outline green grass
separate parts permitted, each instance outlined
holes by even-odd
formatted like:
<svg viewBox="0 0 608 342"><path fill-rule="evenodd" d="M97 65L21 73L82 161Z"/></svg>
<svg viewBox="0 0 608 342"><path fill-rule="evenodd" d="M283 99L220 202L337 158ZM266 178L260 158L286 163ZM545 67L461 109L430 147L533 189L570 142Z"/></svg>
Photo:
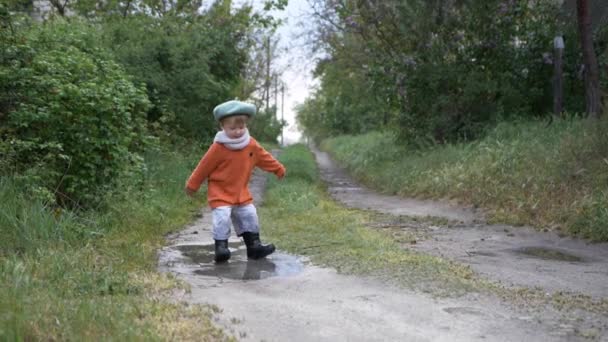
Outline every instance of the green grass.
<svg viewBox="0 0 608 342"><path fill-rule="evenodd" d="M474 143L438 146L422 151L409 150L399 146L394 137L388 133L371 133L359 136L345 136L329 139L322 144L323 149L327 150L359 180L386 193L428 198L450 198L485 209L491 221L520 225L527 224L546 229L550 229L596 241L608 241L608 133L608 121L592 122L584 120L557 120L547 127L546 123L533 121L501 124L483 139Z"/></svg>
<svg viewBox="0 0 608 342"><path fill-rule="evenodd" d="M219 309L203 305L189 305L171 300L173 291L188 289L171 276L156 272L157 251L164 242L165 233L178 229L191 220L204 201L202 195L195 200L188 199L183 193L184 182L200 156L156 151L146 155L148 169L145 181L125 183L107 201L107 205L95 211L79 213L50 208L23 193L18 185L8 177L0 179L0 261L0 340L36 340L113 341L202 340L213 341L230 339L211 323L212 315Z"/></svg>
<svg viewBox="0 0 608 342"><path fill-rule="evenodd" d="M308 256L315 263L332 267L343 273L378 276L383 279L411 288L439 295L453 295L480 288L485 285L479 279L475 279L470 268L439 258L407 250L386 230L368 228L380 218L375 213L346 209L337 204L329 198L320 184L314 160L310 152L303 145L295 145L288 148L278 157L288 170L288 175L282 182L270 178L263 206L259 209L262 222L264 236L284 249L293 253Z"/></svg>

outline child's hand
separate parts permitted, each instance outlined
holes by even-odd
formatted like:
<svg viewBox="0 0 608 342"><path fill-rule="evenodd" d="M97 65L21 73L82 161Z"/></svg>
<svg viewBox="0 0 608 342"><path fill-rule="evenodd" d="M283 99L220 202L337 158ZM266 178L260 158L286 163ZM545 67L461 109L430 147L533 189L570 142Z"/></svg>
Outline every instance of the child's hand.
<svg viewBox="0 0 608 342"><path fill-rule="evenodd" d="M277 176L278 180L283 180L286 175L286 170L284 173L279 176Z"/></svg>
<svg viewBox="0 0 608 342"><path fill-rule="evenodd" d="M189 189L191 188L185 187L185 190L184 190L187 196L192 197L193 197L196 192L196 191Z"/></svg>

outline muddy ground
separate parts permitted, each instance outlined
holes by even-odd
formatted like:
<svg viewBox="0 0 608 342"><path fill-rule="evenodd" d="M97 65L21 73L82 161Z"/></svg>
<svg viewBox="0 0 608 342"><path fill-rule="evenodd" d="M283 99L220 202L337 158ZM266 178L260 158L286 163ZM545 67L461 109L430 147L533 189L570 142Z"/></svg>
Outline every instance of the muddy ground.
<svg viewBox="0 0 608 342"><path fill-rule="evenodd" d="M265 260L246 260L244 244L235 237L229 241L233 256L228 263L217 265L213 262L210 210L204 208L198 221L169 237L169 244L159 252L159 267L161 271L173 273L191 285L191 293L182 293L177 299L193 303L207 303L218 305L217 324L241 341L553 341L608 340L602 315L565 314L549 306L524 308L494 296L472 293L456 298L438 298L385 284L374 278L341 275L334 270L315 266L305 259L279 250ZM567 289L601 296L605 294L605 257L600 246L585 246L565 240L546 240L549 235L518 228L482 225L483 219L474 211L436 202L397 199L376 194L357 185L324 154L317 151L317 160L331 195L346 205L396 215L372 229L403 229L418 236L417 243L407 247L470 264L478 272L507 283L546 286L547 290ZM398 215L447 217L452 223L448 226L413 225ZM539 247L557 249L578 258L570 260L546 260L533 254L544 254L524 247ZM257 205L261 202L265 179L264 174L256 173L251 186ZM575 273L561 278L560 273Z"/></svg>

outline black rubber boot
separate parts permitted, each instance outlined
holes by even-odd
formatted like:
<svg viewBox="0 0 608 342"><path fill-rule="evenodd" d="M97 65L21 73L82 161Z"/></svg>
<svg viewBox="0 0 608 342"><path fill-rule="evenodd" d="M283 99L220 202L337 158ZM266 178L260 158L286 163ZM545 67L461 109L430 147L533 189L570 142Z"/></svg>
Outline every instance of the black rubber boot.
<svg viewBox="0 0 608 342"><path fill-rule="evenodd" d="M249 259L258 259L263 258L271 254L275 251L275 247L273 244L263 245L260 240L259 233L246 232L242 234L242 236L245 242L247 249L247 255Z"/></svg>
<svg viewBox="0 0 608 342"><path fill-rule="evenodd" d="M223 262L227 261L230 257L231 255L230 251L228 247L228 240L215 240L215 261L218 262Z"/></svg>

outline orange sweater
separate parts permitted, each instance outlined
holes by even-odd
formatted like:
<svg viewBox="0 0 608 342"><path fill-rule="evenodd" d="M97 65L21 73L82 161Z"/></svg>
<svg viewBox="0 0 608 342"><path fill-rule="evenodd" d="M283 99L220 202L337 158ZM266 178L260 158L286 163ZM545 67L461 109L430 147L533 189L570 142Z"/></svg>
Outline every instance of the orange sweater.
<svg viewBox="0 0 608 342"><path fill-rule="evenodd" d="M281 178L285 175L285 167L262 147L257 142L253 137L250 142L243 150L231 150L219 143L213 143L198 164L186 183L186 187L196 192L204 180L208 179L208 187L207 194L208 204L213 208L229 205L244 205L252 203L253 199L249 191L248 184L253 170L256 166L268 172L272 172Z"/></svg>

